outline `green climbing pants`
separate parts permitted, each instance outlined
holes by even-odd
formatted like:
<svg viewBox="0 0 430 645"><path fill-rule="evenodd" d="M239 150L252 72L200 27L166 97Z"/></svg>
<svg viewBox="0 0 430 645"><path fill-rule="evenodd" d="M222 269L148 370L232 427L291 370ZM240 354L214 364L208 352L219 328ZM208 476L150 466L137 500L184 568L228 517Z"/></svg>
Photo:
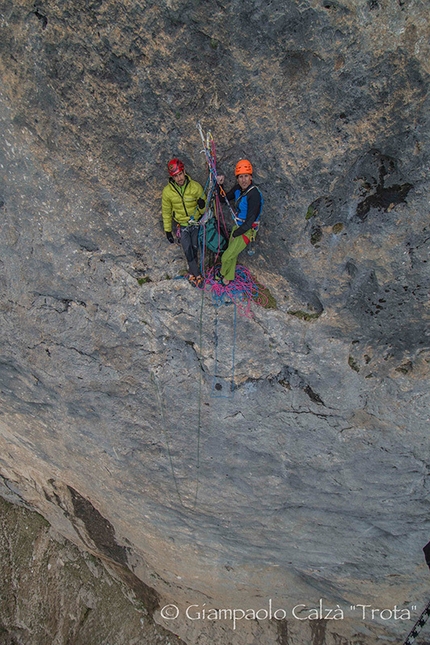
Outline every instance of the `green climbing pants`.
<svg viewBox="0 0 430 645"><path fill-rule="evenodd" d="M228 246L221 259L221 275L227 280L234 280L238 255L245 249L250 240L255 239L255 231L252 229L248 230L245 234L237 237L233 237L233 232L239 227L233 227ZM247 238L247 242L244 238Z"/></svg>

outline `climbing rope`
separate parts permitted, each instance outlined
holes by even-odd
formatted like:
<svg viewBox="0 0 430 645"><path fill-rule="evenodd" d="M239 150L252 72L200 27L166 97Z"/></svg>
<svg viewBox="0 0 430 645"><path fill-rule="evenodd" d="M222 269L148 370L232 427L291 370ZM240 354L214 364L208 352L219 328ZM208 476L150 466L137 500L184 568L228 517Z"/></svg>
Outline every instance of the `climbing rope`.
<svg viewBox="0 0 430 645"><path fill-rule="evenodd" d="M214 304L225 304L232 301L238 308L239 314L249 318L252 318L251 305L252 301L263 307L267 307L268 303L267 291L264 286L255 279L247 268L241 265L236 266L235 278L227 285L223 285L222 282L216 280L216 276L219 270L219 265L215 265L207 273L205 277L205 290L211 293Z"/></svg>
<svg viewBox="0 0 430 645"><path fill-rule="evenodd" d="M205 155L208 166L210 176L216 188L217 185L219 193L223 198L229 210L234 222L237 223L235 212L227 198L227 196L222 186L218 184L217 179L218 175L216 167L216 160L214 140L210 132L207 133L206 140L200 123L197 124L197 125L202 141L204 147L202 151Z"/></svg>
<svg viewBox="0 0 430 645"><path fill-rule="evenodd" d="M211 292L214 304L223 304L228 301L233 302L238 309L240 314L251 318L251 302L253 301L266 308L269 302L267 289L256 280L245 267L237 265L234 279L228 285L224 285L215 279L216 274L219 267L215 266L205 272L205 259L206 237L205 225L200 238L201 246L200 250L201 266L201 274L205 277L204 289ZM200 220L204 225L214 215L218 228L218 241L221 233L227 231L223 217L223 211L220 200L220 193L223 197L236 223L236 215L229 202L225 192L217 181L218 174L216 164L216 148L214 138L210 132L204 135L202 127L200 123L196 124L203 144L203 150L209 170L209 176L206 184L207 196L207 211ZM214 266L222 250L218 248L215 259Z"/></svg>
<svg viewBox="0 0 430 645"><path fill-rule="evenodd" d="M404 645L411 645L415 640L419 634L426 623L430 616L430 600L421 614L420 617L413 627L405 641L404 640Z"/></svg>
<svg viewBox="0 0 430 645"><path fill-rule="evenodd" d="M222 187L218 183L217 178L215 141L209 132L205 138L200 124L197 125L202 139L205 155L209 170L209 175L203 192L206 197L206 210L198 223L201 232L199 236L201 272L204 280L201 290L201 298L199 328L199 350L197 355L199 366L196 447L196 467L194 500L191 506L186 502L181 492L173 460L162 392L159 382L154 373L151 373L151 380L155 385L162 428L165 439L170 468L176 492L180 505L188 510L195 511L197 504L199 489L200 448L202 424L202 400L204 371L202 362L203 328L205 291L211 293L215 309L214 340L215 344L214 357L214 369L212 383L212 397L232 398L235 387L235 376L237 321L237 312L247 317L251 317L251 301L266 307L268 300L265 288L255 279L245 267L237 265L234 279L227 286L214 279L220 267L216 263L221 253L221 236L228 237L220 196L224 198L234 221L236 222L235 214ZM231 351L231 369L227 377L220 374L220 348L219 315L220 307L225 304L233 304L233 317ZM206 224L214 217L218 237L218 248L215 254L214 266L205 271L205 253L207 241ZM228 382L228 389L223 389L223 382ZM179 279L187 276L176 276Z"/></svg>
<svg viewBox="0 0 430 645"><path fill-rule="evenodd" d="M206 210L199 222L201 227L199 236L200 254L200 273L205 276L205 267L207 240L207 230L208 223L213 224L211 233L215 228L217 243L217 248L215 249L212 242L211 249L215 254L215 263L222 252L221 244L224 239L228 239L227 227L225 222L223 210L221 204L219 191L221 187L218 185L217 178L218 174L216 168L216 148L214 139L209 131L205 138L200 123L198 127L204 147L203 151L205 155L209 170L209 173L204 190L206 196Z"/></svg>
<svg viewBox="0 0 430 645"><path fill-rule="evenodd" d="M251 306L252 301L264 306L268 304L268 296L261 291L265 288L254 279L249 270L240 265L236 266L235 279L225 286L215 278L219 270L219 265L215 265L206 273L204 289L211 293L215 309L215 319L214 342L215 346L214 359L214 369L212 381L212 397L233 398L235 387L235 363L237 327L237 311L240 315L250 318L252 317ZM229 393L225 394L222 387L219 364L219 340L220 336L218 326L219 311L222 305L233 304L233 336L231 346L231 374L229 380Z"/></svg>
<svg viewBox="0 0 430 645"><path fill-rule="evenodd" d="M165 415L164 410L163 399L161 389L158 380L151 371L151 380L155 386L157 394L157 399L161 421L161 425L163 433L165 437L166 447L172 476L175 487L176 492L180 503L183 507L187 508L186 504L184 504L180 491L177 478L176 477L170 446L170 442L169 437L167 431Z"/></svg>
<svg viewBox="0 0 430 645"><path fill-rule="evenodd" d="M198 354L199 372L198 407L197 439L197 469L200 469L200 445L202 421L202 399L203 377L204 370L201 363L203 343L203 320L204 298L204 291L202 288L199 324L199 354ZM194 503L194 509L197 503L199 480L197 475L196 484L196 491Z"/></svg>
<svg viewBox="0 0 430 645"><path fill-rule="evenodd" d="M202 380L203 378L201 366L199 364L200 372L197 418L196 459L195 493L193 502L191 506L186 504L180 490L178 479L176 475L170 444L170 440L166 422L165 407L163 403L163 397L159 383L153 372L151 372L151 380L156 389L159 412L161 420L161 425L165 440L170 468L176 492L180 505L187 510L195 511L197 503L199 487L200 449L201 430L202 420ZM200 347L200 354L201 356L203 330L202 326L204 295L202 290L202 297L200 317L200 329L199 333Z"/></svg>
<svg viewBox="0 0 430 645"><path fill-rule="evenodd" d="M222 303L216 303L215 306L214 344L215 348L214 357L214 369L213 371L211 397L216 398L233 398L235 387L235 365L236 341L237 319L237 308L235 303L233 303L233 334L231 346L231 368L229 376L221 374L219 355L220 336L219 329L219 310ZM227 382L228 386L227 395L223 389L223 382ZM224 370L226 361L223 362Z"/></svg>

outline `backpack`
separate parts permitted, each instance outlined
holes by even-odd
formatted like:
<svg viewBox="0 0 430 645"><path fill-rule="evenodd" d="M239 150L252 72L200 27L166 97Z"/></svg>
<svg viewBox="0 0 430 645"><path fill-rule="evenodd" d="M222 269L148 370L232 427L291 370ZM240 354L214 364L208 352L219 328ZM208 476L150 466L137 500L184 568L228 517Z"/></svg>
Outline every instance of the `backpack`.
<svg viewBox="0 0 430 645"><path fill-rule="evenodd" d="M199 227L199 241L202 245L204 239L206 247L215 253L222 252L227 248L228 242L221 231L218 228L218 224L215 217L211 217L204 225Z"/></svg>

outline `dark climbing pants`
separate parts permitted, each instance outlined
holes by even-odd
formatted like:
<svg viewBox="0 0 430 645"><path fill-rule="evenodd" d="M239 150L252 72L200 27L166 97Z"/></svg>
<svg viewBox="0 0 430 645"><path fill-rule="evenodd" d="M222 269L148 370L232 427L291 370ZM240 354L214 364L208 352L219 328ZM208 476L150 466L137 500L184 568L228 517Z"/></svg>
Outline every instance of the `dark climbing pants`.
<svg viewBox="0 0 430 645"><path fill-rule="evenodd" d="M198 260L198 235L199 227L194 225L181 228L181 244L187 261L190 274L196 276L200 275Z"/></svg>

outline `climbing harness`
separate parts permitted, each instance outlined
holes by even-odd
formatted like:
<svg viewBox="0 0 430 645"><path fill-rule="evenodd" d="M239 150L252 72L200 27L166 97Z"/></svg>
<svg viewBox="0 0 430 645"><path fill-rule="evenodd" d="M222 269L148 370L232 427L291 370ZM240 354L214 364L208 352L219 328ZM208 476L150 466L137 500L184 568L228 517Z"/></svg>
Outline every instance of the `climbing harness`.
<svg viewBox="0 0 430 645"><path fill-rule="evenodd" d="M253 184L244 192L237 190L235 192L235 198L234 206L236 214L236 222L239 227L245 222L246 218L246 212L247 211L243 212L242 203L242 199L246 196L253 190L257 190L260 196L260 209L256 219L251 227L256 233L259 228L260 219L264 203L264 199L262 194L260 190L257 185Z"/></svg>
<svg viewBox="0 0 430 645"><path fill-rule="evenodd" d="M419 634L426 623L430 616L430 600L421 614L418 620L413 627L408 636L404 642L404 645L411 645L415 640Z"/></svg>

